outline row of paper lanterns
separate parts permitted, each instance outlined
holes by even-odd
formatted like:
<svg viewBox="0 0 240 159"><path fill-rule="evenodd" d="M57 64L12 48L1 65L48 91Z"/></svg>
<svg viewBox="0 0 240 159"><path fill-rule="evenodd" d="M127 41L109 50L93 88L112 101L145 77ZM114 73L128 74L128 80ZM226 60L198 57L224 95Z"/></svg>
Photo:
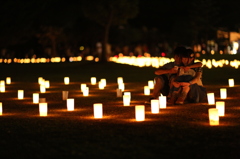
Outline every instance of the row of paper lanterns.
<svg viewBox="0 0 240 159"><path fill-rule="evenodd" d="M140 56L142 57L128 56L121 56L119 57L112 57L111 56L110 61L123 64L127 64L140 67L145 67L143 66L151 67L149 66L153 67L158 68L169 62L175 61L174 60L173 58L159 57L148 57ZM196 61L202 62L203 66L204 66L210 69L213 67L222 67L225 65L227 65L233 67L237 69L240 65L240 61L236 59L233 59L235 60L229 62L229 60L221 59L223 60L207 59L209 60L203 59L202 61L198 60L196 60Z"/></svg>
<svg viewBox="0 0 240 159"><path fill-rule="evenodd" d="M208 93L207 96L209 105L216 104L216 108L210 108L209 111L209 117L210 125L218 125L219 117L220 116L224 116L225 102L221 101L217 101L215 104L215 100L214 93ZM164 108L166 108L166 96L159 96L159 99L151 100L151 112L154 113L159 113L159 109ZM37 93L33 93L33 103L39 103L39 106L40 116L46 116L47 112L47 104L45 100L45 98L39 98L39 94ZM67 100L67 108L69 111L74 110L74 99L70 98L69 100L68 95L68 91L62 91L62 98L63 100ZM131 96L131 92L124 92L123 97L123 105L126 106L130 106ZM138 112L142 112L143 110L142 106L143 107L145 105L140 105L136 106L136 120L139 121L143 121L144 119L143 115L139 115L142 117L137 116ZM148 81L148 86L144 86L144 95L149 95L150 90L149 92L148 90L146 94L146 88L151 89L153 89L153 85L154 85L152 80ZM221 88L220 91L220 98L222 99L226 99L227 97L227 92L226 88ZM41 87L42 85L46 86L46 83L50 83L45 81L46 80L39 76L38 81ZM18 99L23 99L24 97L24 90L18 90ZM80 87L81 91L84 92L84 90L88 90L86 84L81 84ZM229 84L229 88L234 86L234 79L230 79L228 80ZM117 97L121 97L122 95L122 91L119 87L117 90ZM118 77L117 81L119 85L123 84L123 79L122 77ZM91 84L96 84L96 77L91 77ZM0 83L2 93L2 88L5 88L5 81L3 80ZM65 77L64 82L66 85L69 84L69 77ZM7 76L6 81L7 84L11 84L11 78ZM106 79L101 79L99 83L103 83L104 86L106 86ZM0 112L2 115L2 102L0 105ZM102 107L101 103L97 103L98 107L100 107L99 104ZM101 110L103 109L101 108L96 108L96 110ZM103 116L98 114L98 115L96 116ZM95 114L97 114L96 112L94 110ZM48 87L49 89L49 85L47 84ZM102 114L102 110L101 112L100 114ZM101 89L100 86L99 89ZM43 93L45 92L44 90ZM217 112L218 114L215 113Z"/></svg>

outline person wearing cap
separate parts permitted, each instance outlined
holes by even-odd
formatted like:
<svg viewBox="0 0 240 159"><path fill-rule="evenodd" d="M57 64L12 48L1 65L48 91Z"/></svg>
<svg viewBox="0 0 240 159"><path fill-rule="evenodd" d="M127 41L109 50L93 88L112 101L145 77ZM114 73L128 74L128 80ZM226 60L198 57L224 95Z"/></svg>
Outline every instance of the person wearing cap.
<svg viewBox="0 0 240 159"><path fill-rule="evenodd" d="M173 53L174 55L174 62L170 62L157 69L154 73L157 75L154 79L154 88L152 94L150 98L146 103L148 103L153 99L159 99L157 98L161 95L168 96L171 87L170 84L171 83L170 81L175 78L178 72L178 68L182 65L181 58L182 54L186 54L187 50L184 46L179 46L177 47L176 47ZM189 64L188 68L197 67L201 66L203 64L199 63L197 63L190 66Z"/></svg>
<svg viewBox="0 0 240 159"><path fill-rule="evenodd" d="M202 81L202 67L192 67L190 66L194 65L195 55L192 49L187 49L185 53L183 53L181 58L183 66L180 66L178 70L177 76L171 81L171 85L172 87L169 94L170 98L168 102L170 104L184 104L185 101L196 103L201 102L206 96L206 90L203 86Z"/></svg>

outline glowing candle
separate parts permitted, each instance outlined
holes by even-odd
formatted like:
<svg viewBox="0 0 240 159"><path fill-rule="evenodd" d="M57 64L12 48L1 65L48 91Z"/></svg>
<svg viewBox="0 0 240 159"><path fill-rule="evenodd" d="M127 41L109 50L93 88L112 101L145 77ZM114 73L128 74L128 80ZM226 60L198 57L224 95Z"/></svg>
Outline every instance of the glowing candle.
<svg viewBox="0 0 240 159"><path fill-rule="evenodd" d="M212 126L219 125L219 120L218 109L214 108L210 108L208 109L209 117L209 124Z"/></svg>
<svg viewBox="0 0 240 159"><path fill-rule="evenodd" d="M230 79L228 80L229 84L229 87L234 87L234 79Z"/></svg>
<svg viewBox="0 0 240 159"><path fill-rule="evenodd" d="M117 80L118 85L119 84L123 83L123 77L118 77Z"/></svg>
<svg viewBox="0 0 240 159"><path fill-rule="evenodd" d="M166 96L161 96L163 95L159 96L159 107L162 108L166 108L167 103Z"/></svg>
<svg viewBox="0 0 240 159"><path fill-rule="evenodd" d="M39 103L39 110L40 116L47 116L48 110L48 108L47 103Z"/></svg>
<svg viewBox="0 0 240 159"><path fill-rule="evenodd" d="M66 100L68 97L68 93L70 92L66 91L62 91L62 100Z"/></svg>
<svg viewBox="0 0 240 159"><path fill-rule="evenodd" d="M46 88L45 85L41 84L40 87L40 91L41 93L45 93L46 92Z"/></svg>
<svg viewBox="0 0 240 159"><path fill-rule="evenodd" d="M0 102L0 115L2 115L3 111L2 106L2 102Z"/></svg>
<svg viewBox="0 0 240 159"><path fill-rule="evenodd" d="M80 87L82 92L83 92L83 90L88 86L86 84L82 83Z"/></svg>
<svg viewBox="0 0 240 159"><path fill-rule="evenodd" d="M149 80L148 83L149 89L153 89L154 88L154 84L153 80Z"/></svg>
<svg viewBox="0 0 240 159"><path fill-rule="evenodd" d="M93 108L94 106L93 110L94 108L94 118L102 118L103 116L103 112L102 103L94 103Z"/></svg>
<svg viewBox="0 0 240 159"><path fill-rule="evenodd" d="M120 89L116 89L117 97L122 97L122 90Z"/></svg>
<svg viewBox="0 0 240 159"><path fill-rule="evenodd" d="M6 77L6 84L11 84L11 77Z"/></svg>
<svg viewBox="0 0 240 159"><path fill-rule="evenodd" d="M33 93L33 103L39 103L39 93Z"/></svg>
<svg viewBox="0 0 240 159"><path fill-rule="evenodd" d="M208 104L211 105L215 104L215 98L214 93L207 93Z"/></svg>
<svg viewBox="0 0 240 159"><path fill-rule="evenodd" d="M89 87L85 87L83 91L83 96L88 96L89 94Z"/></svg>
<svg viewBox="0 0 240 159"><path fill-rule="evenodd" d="M149 86L144 86L144 95L150 95L150 90Z"/></svg>
<svg viewBox="0 0 240 159"><path fill-rule="evenodd" d="M123 92L125 89L125 84L124 83L120 83L119 85L118 83L118 88L122 90Z"/></svg>
<svg viewBox="0 0 240 159"><path fill-rule="evenodd" d="M41 84L42 84L43 77L38 77L38 83Z"/></svg>
<svg viewBox="0 0 240 159"><path fill-rule="evenodd" d="M104 83L101 81L99 81L98 85L100 90L103 90L104 88Z"/></svg>
<svg viewBox="0 0 240 159"><path fill-rule="evenodd" d="M131 92L124 92L124 95L129 95L130 101L131 99Z"/></svg>
<svg viewBox="0 0 240 159"><path fill-rule="evenodd" d="M224 116L225 114L225 102L223 101L216 101L216 107L218 110L218 115L220 116Z"/></svg>
<svg viewBox="0 0 240 159"><path fill-rule="evenodd" d="M0 81L0 92L5 92L5 82L4 81Z"/></svg>
<svg viewBox="0 0 240 159"><path fill-rule="evenodd" d="M64 81L65 85L67 85L71 82L70 81L69 77L64 77Z"/></svg>
<svg viewBox="0 0 240 159"><path fill-rule="evenodd" d="M227 89L225 88L221 88L220 91L220 98L222 99L226 99L227 97Z"/></svg>
<svg viewBox="0 0 240 159"><path fill-rule="evenodd" d="M44 84L45 88L50 88L50 81L48 80L46 80Z"/></svg>
<svg viewBox="0 0 240 159"><path fill-rule="evenodd" d="M67 98L67 110L69 111L73 111L74 109L74 99L73 98L69 98L68 100Z"/></svg>
<svg viewBox="0 0 240 159"><path fill-rule="evenodd" d="M145 119L145 106L143 105L136 105L135 108L135 115L136 121L144 121Z"/></svg>
<svg viewBox="0 0 240 159"><path fill-rule="evenodd" d="M130 104L130 96L128 95L123 95L123 105L125 106L129 106Z"/></svg>
<svg viewBox="0 0 240 159"><path fill-rule="evenodd" d="M157 99L152 99L151 102L151 112L155 114L155 113L159 113L159 100Z"/></svg>
<svg viewBox="0 0 240 159"><path fill-rule="evenodd" d="M97 80L96 81L96 77L91 77L91 84L94 85L95 85Z"/></svg>
<svg viewBox="0 0 240 159"><path fill-rule="evenodd" d="M106 79L102 79L100 80L102 83L104 88L106 85Z"/></svg>
<svg viewBox="0 0 240 159"><path fill-rule="evenodd" d="M18 99L23 99L24 97L24 90L18 90Z"/></svg>

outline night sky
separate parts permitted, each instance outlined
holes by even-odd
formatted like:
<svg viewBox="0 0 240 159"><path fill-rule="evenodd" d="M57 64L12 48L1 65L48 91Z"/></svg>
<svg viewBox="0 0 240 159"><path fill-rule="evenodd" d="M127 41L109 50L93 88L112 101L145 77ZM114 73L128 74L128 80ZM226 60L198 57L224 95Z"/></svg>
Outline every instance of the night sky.
<svg viewBox="0 0 240 159"><path fill-rule="evenodd" d="M136 17L128 20L128 24L133 28L141 29L145 27L149 30L158 30L159 34L176 35L181 39L184 35L189 36L183 32L191 29L192 20L198 19L203 26L194 25L199 28L206 26L207 24L216 29L220 28L229 31L239 31L240 26L240 22L238 19L240 11L238 7L240 6L240 1L232 0L225 1L223 0L186 0L182 1L176 0L167 0L163 1L149 0L139 0L139 11ZM81 4L83 0L76 1L58 0L37 0L33 1L23 0L8 0L10 1L0 2L0 20L1 18L0 27L0 47L4 47L7 43L13 43L20 40L16 37L26 38L32 34L33 29L37 30L41 25L49 26L53 25L68 28L67 32L73 32L70 36L74 36L79 39L78 34L85 34L84 37L92 37L91 31L83 29L90 29L96 30L94 24L83 18L85 18L81 9ZM201 10L200 3L201 5L209 8ZM83 38L82 41L86 41L90 39ZM208 17L211 20L205 21ZM82 29L84 33L79 33ZM203 20L206 24L201 23ZM169 36L170 40L173 37Z"/></svg>

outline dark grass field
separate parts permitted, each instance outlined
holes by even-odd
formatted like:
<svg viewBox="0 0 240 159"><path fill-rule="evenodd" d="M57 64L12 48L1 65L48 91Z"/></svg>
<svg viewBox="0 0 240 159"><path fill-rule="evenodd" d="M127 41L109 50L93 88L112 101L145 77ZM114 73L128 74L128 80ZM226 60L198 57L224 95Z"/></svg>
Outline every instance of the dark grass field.
<svg viewBox="0 0 240 159"><path fill-rule="evenodd" d="M239 69L229 68L231 67L209 69L204 68L203 82L209 92L214 92L216 101L225 101L225 116L220 118L220 122L219 126L209 126L208 115L208 109L216 106L214 105L208 105L207 100L203 103L191 104L187 104L179 106L173 105L161 110L158 114L151 114L150 105L145 105L145 121L139 122L135 121L135 105L142 105L150 97L143 94L143 87L147 84L148 80L153 80L155 68L147 67L142 68L120 64L112 63L105 63L83 62L46 64L0 64L1 69L0 80L5 80L6 77L12 77L12 83L6 86L6 93L0 93L0 100L3 104L3 114L0 118L0 159L15 158L24 159L29 158L34 159L47 158L51 159L64 158L69 159L78 158L128 158L133 159L142 158L146 159L163 158L189 158L193 159L220 158L239 159L240 153L240 80ZM50 87L46 92L40 94L40 98L46 98L48 105L48 117L39 117L38 104L32 104L32 93L39 93L38 76L50 81ZM123 106L122 98L116 97L117 77L123 77L125 84L125 91L130 91L132 98L130 106ZM71 112L67 111L66 106L66 101L62 100L62 90L69 90L69 98L74 98L75 102L75 110ZM103 119L93 119L93 103L103 103ZM101 78L107 79L107 85L104 90L99 90L97 85L90 85L90 77L97 77L98 82ZM89 88L89 97L84 97L80 91L80 83L86 83ZM220 99L220 88L227 88L228 98L223 100ZM24 89L24 100L17 99L17 90ZM235 78L235 87L228 87L228 78ZM64 85L63 77L70 77L70 85Z"/></svg>

